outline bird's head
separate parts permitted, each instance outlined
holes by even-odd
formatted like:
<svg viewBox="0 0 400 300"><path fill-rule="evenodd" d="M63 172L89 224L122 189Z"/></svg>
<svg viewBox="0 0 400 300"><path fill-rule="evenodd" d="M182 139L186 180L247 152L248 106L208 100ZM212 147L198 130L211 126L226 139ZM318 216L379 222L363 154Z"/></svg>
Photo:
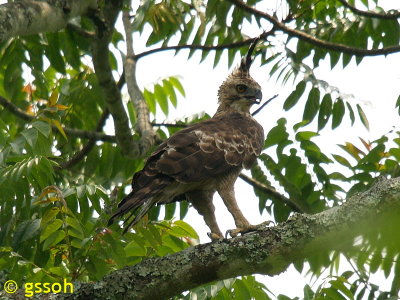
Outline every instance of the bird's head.
<svg viewBox="0 0 400 300"><path fill-rule="evenodd" d="M218 101L220 106L218 110L221 112L222 110L227 111L236 111L245 113L249 113L250 107L254 104L258 104L261 102L262 96L261 86L251 77L249 71L252 61L253 61L251 55L258 40L257 38L250 47L246 56L242 58L240 65L235 69L221 85L218 91Z"/></svg>

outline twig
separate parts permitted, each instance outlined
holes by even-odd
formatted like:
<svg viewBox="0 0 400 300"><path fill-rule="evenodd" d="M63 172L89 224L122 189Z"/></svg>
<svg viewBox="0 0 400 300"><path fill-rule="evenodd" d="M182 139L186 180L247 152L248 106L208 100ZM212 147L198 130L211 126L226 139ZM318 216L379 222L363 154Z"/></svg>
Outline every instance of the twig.
<svg viewBox="0 0 400 300"><path fill-rule="evenodd" d="M152 126L163 127L181 128L184 128L188 126L188 124L182 124L166 123L154 123L152 122L151 124Z"/></svg>
<svg viewBox="0 0 400 300"><path fill-rule="evenodd" d="M252 113L252 116L254 116L258 113L268 104L278 96L278 94L275 95L270 98L264 103L256 110Z"/></svg>
<svg viewBox="0 0 400 300"><path fill-rule="evenodd" d="M291 208L293 211L302 213L306 212L299 205L288 198L279 193L274 189L240 172L239 176L240 178L251 185L255 188L258 189L268 195L282 202Z"/></svg>
<svg viewBox="0 0 400 300"><path fill-rule="evenodd" d="M349 9L354 13L361 16L372 18L387 19L385 20L391 19L395 19L400 18L400 13L399 11L395 11L386 13L377 13L369 11L365 11L358 9L355 7L349 4L347 1L343 0L339 0L342 4L344 6Z"/></svg>
<svg viewBox="0 0 400 300"><path fill-rule="evenodd" d="M59 164L62 169L66 169L70 168L75 165L85 157L92 149L95 145L97 140L93 139L89 139L89 140L82 148L82 149L75 153L68 161ZM107 119L109 115L109 110L106 108L103 112L99 119L98 123L95 130L96 132L100 132L104 126Z"/></svg>
<svg viewBox="0 0 400 300"><path fill-rule="evenodd" d="M106 142L116 142L115 136L107 135L103 133L83 130L71 128L63 126L63 128L66 134L77 137L89 139L93 139ZM10 112L22 119L26 121L30 122L36 119L36 117L28 114L8 100L1 96L0 97L0 104ZM51 124L52 129L56 132L58 132L58 128Z"/></svg>
<svg viewBox="0 0 400 300"><path fill-rule="evenodd" d="M284 23L280 22L277 18L267 13L258 10L248 5L240 0L228 0L242 9L254 15L262 18L267 20L273 24L276 28L286 33L292 37L296 37L309 43L316 46L327 49L353 55L362 56L371 56L386 55L394 53L400 52L400 45L386 47L378 49L368 49L352 47L342 44L322 40L302 31L301 31L287 27Z"/></svg>
<svg viewBox="0 0 400 300"><path fill-rule="evenodd" d="M15 105L11 102L4 98L5 97L0 96L0 104L6 109L10 112L22 119L29 122L36 118L35 117L26 113L21 109Z"/></svg>

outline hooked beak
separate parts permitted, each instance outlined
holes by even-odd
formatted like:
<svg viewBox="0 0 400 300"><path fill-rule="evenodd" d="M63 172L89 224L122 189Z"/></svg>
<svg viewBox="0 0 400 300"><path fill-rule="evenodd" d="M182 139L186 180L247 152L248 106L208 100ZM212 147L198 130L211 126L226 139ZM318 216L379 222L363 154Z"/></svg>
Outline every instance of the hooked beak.
<svg viewBox="0 0 400 300"><path fill-rule="evenodd" d="M260 90L255 90L255 95L245 97L249 100L257 104L260 104L262 99L262 91Z"/></svg>

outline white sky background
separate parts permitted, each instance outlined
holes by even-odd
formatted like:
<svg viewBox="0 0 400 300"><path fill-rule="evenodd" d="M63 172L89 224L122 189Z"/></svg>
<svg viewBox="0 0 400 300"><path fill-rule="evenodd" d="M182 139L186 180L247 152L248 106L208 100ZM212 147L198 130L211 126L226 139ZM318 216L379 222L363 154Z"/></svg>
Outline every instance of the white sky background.
<svg viewBox="0 0 400 300"><path fill-rule="evenodd" d="M370 131L366 130L359 120L350 128L350 122L346 121L338 128L333 131L329 130L331 121L315 140L325 153L331 153L332 149L337 153L345 154L337 145L349 141L363 149L358 137L372 141L388 133L398 124L400 119L395 104L397 98L400 94L400 54L393 54L386 57L366 57L358 67L353 59L345 69L341 69L341 59L335 68L331 70L329 61L321 62L321 66L315 71L317 78L327 81L330 85L338 88L342 93L354 95L354 101L362 106L370 123ZM167 120L160 112L157 116L157 122L169 122L201 112L206 112L212 116L217 108L217 91L219 86L231 71L227 66L227 58L223 55L218 66L213 70L213 63L214 53L210 53L206 60L200 64L200 52L196 53L191 59L187 60L189 50L182 50L174 57L174 51L162 52L143 58L138 62L137 71L137 77L140 87L146 87L151 88L154 83L165 77L179 75L186 92L186 98L179 98L177 110L170 108L170 113ZM253 78L259 82L263 90L264 100L278 93L279 97L265 107L255 118L263 125L266 134L275 125L278 119L284 117L289 121L287 128L301 121L304 105L300 105L288 112L284 112L282 108L283 103L295 86L289 85L283 87L274 80L268 80L268 71L270 66L260 67L260 62L256 60L251 71ZM266 277L262 280L275 295L282 293L292 297L297 296L302 297L304 284L310 283L310 277L299 273L291 266L286 272L274 277ZM239 178L235 186L238 203L245 215L251 223L256 224L271 219L265 212L261 217L258 208L258 198L254 195L253 188ZM223 233L228 229L235 228L232 216L228 212L221 199L216 194L214 201L218 223ZM207 232L209 231L202 218L192 207L185 220L193 226L198 233L202 243L208 242ZM148 33L141 36L135 34L134 39L136 54L144 51ZM383 274L379 274L374 282L379 284L382 289L388 289L390 282L384 279ZM258 28L247 33L252 36L258 36L261 32ZM391 1L386 1L386 7L396 8ZM306 129L316 131L315 121L314 125ZM318 286L322 281L318 281L313 288ZM236 57L236 65L240 57ZM346 264L345 269L350 269ZM344 120L348 118L346 113Z"/></svg>

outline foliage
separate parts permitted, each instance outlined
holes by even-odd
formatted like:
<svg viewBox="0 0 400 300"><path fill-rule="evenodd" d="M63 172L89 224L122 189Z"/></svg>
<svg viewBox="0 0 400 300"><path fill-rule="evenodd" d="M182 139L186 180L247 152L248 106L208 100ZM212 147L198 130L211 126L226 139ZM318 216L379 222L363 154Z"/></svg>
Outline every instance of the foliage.
<svg viewBox="0 0 400 300"><path fill-rule="evenodd" d="M186 202L165 205L164 221L160 219L161 206L153 208L147 217L130 232L122 236L118 224L107 228L106 224L112 210L125 194L133 173L143 167L143 159L126 159L121 152L120 144L94 139L89 152L75 163L64 167L89 141L69 128L94 132L107 108L104 93L91 64L92 52L90 38L71 26L62 31L14 38L0 43L0 96L18 107L23 116L10 112L6 107L0 106L0 263L0 283L10 278L18 282L56 282L63 278L73 281L95 281L114 270L137 263L150 256L160 256L180 251L196 243L198 235L184 219L189 207ZM314 74L321 61L329 60L332 68L340 62L345 69L353 58L359 65L364 59L357 49L375 49L400 45L400 26L397 18L382 18L359 15L338 0L302 1L287 0L279 13L288 16L282 23L323 41L348 46L350 50L344 53L325 46L318 47L288 34L283 36L271 32L267 42L261 43L256 51L268 71L268 76L292 90L281 103L285 111L302 111L292 127L284 117L272 128L268 128L263 153L251 171L253 179L275 189L307 213L316 213L341 203L353 194L366 190L378 176L396 177L400 175L400 132L394 131L374 141L346 141L329 153L323 152L317 138L330 130L360 122L368 129L369 123L363 107ZM201 51L201 62L212 54L214 67L226 58L230 67L248 47L235 44L247 39L245 26L252 26L258 33L267 30L261 16L252 14L229 1L196 1L150 0L141 2L134 11L132 30L136 33L150 32L149 36L141 35L148 47L164 47L178 45L175 52L192 44L205 47L190 47L189 58L197 51ZM345 249L341 252L323 253L295 264L297 271L306 270L317 278L328 268L329 274L319 287L304 286L304 299L386 299L398 295L400 288L399 239L394 229L400 225L395 216L390 216L357 240L352 249ZM276 297L252 275L210 283L180 295L175 299L269 299ZM176 107L180 96L186 95L179 78L172 75L141 91L154 121L159 107L167 117L171 106ZM255 188L261 214L265 210L278 222L283 222L293 213L293 209L276 197ZM73 21L81 30L91 34L96 28L96 19L85 16ZM392 282L390 291L383 290L372 282L371 274L382 273ZM349 1L350 5L370 7L371 11L383 14L378 1ZM109 51L109 61L114 74L121 73L118 51ZM124 39L120 28L115 28L111 42L113 47L123 52L120 41ZM125 104L133 130L137 125L135 106L130 101ZM166 138L180 127L163 127L157 131L159 138ZM338 274L338 266L345 258L353 269ZM195 116L178 122L183 126L209 116ZM262 1L248 0L246 5L258 7ZM215 51L215 45L224 45L224 49ZM393 99L393 107L399 107L399 100ZM284 295L277 295L277 299L291 299ZM133 138L138 141L141 137L134 132Z"/></svg>

